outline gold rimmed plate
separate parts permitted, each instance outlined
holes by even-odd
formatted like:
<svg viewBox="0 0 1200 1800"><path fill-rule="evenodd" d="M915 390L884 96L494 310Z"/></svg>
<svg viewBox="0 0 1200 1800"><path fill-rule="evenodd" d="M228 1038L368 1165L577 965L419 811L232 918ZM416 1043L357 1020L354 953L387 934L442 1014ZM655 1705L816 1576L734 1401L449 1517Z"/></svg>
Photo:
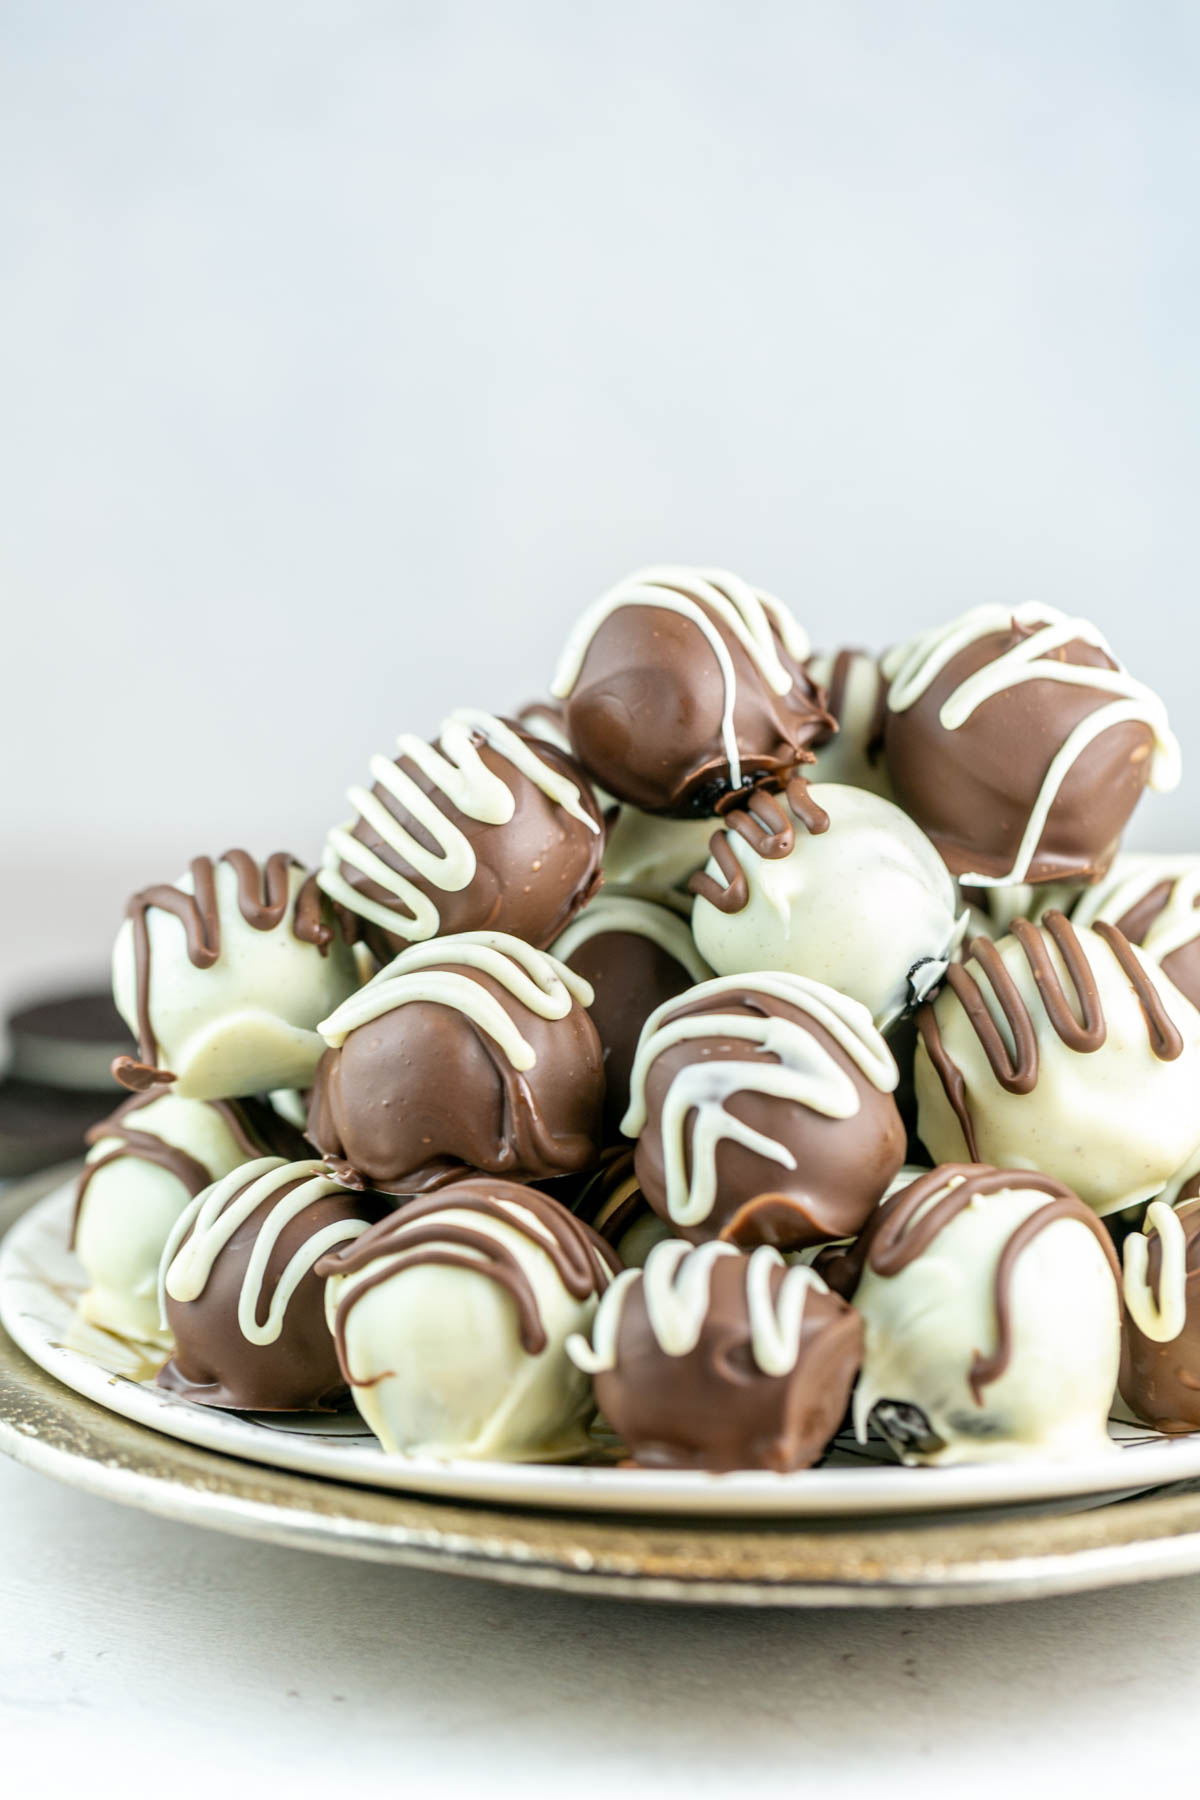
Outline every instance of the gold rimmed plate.
<svg viewBox="0 0 1200 1800"><path fill-rule="evenodd" d="M638 1513L633 1490L623 1513L481 1502L481 1496L399 1493L324 1473L303 1472L178 1439L75 1391L32 1361L9 1336L0 1332L0 1448L28 1465L88 1491L166 1516L247 1536L329 1552L563 1590L728 1604L815 1605L940 1604L1068 1591L1200 1570L1200 1496L1184 1488L1149 1497L1064 1513L931 1513L911 1504L906 1515L791 1518ZM0 1211L7 1260L14 1224L62 1185L53 1175L27 1183L7 1196ZM1127 1468L1148 1445L1117 1452L1112 1460ZM857 1481L879 1471L845 1470ZM600 1471L624 1483L630 1471ZM136 1379L108 1377L136 1389Z"/></svg>

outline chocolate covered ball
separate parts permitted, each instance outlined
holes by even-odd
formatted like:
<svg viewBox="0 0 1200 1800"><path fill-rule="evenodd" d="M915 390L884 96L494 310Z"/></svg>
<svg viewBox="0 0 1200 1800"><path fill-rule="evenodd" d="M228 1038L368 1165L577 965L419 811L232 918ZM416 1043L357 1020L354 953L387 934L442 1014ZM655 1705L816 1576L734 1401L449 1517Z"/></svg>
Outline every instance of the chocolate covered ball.
<svg viewBox="0 0 1200 1800"><path fill-rule="evenodd" d="M1093 926L1099 922L1109 922L1150 957L1193 1004L1200 1008L1200 855L1124 854L1117 857L1104 880L1080 893L1069 915L1076 926Z"/></svg>
<svg viewBox="0 0 1200 1800"><path fill-rule="evenodd" d="M861 1272L852 1299L866 1326L863 1365L852 1414L860 1443L873 1422L906 1463L945 1465L994 1461L1029 1455L1060 1457L1109 1451L1107 1420L1117 1373L1120 1342L1120 1273L1106 1229L1068 1186L1036 1172L950 1164L933 1170L883 1203L852 1253Z"/></svg>
<svg viewBox="0 0 1200 1800"><path fill-rule="evenodd" d="M608 1154L597 1171L585 1181L572 1207L573 1211L596 1231L612 1248L622 1266L628 1268L644 1266L651 1248L673 1235L671 1226L650 1207L643 1194L635 1171L633 1150L627 1149Z"/></svg>
<svg viewBox="0 0 1200 1800"><path fill-rule="evenodd" d="M841 1422L861 1358L862 1330L858 1317L809 1267L788 1268L777 1251L763 1245L747 1256L718 1241L694 1249L674 1239L652 1249L643 1269L626 1271L610 1286L597 1311L591 1343L573 1338L568 1352L593 1379L599 1409L642 1467L708 1470L767 1469L782 1473L811 1466L824 1451Z"/></svg>
<svg viewBox="0 0 1200 1800"><path fill-rule="evenodd" d="M555 745L510 722L469 708L450 714L433 745L408 733L399 737L396 760L376 755L370 763L373 788L348 791L357 818L330 831L318 881L325 892L365 921L372 944L381 956L435 936L489 928L511 933L541 948L551 943L598 886L604 839L602 815L590 785L574 761Z"/></svg>
<svg viewBox="0 0 1200 1800"><path fill-rule="evenodd" d="M1033 603L1019 607L983 606L888 653L882 661L888 689L884 742L888 768L897 799L933 841L954 873L967 887L1095 878L1109 866L1134 806L1147 785L1165 792L1179 780L1179 750L1160 699L1123 669L1094 625Z"/></svg>
<svg viewBox="0 0 1200 1800"><path fill-rule="evenodd" d="M807 756L807 745L830 723L822 697L803 667L809 648L806 634L782 604L726 571L665 566L645 569L627 578L589 607L569 637L551 685L553 695L564 702L569 739L586 771L616 798L650 813L709 815L727 796L767 776L781 776Z"/></svg>
<svg viewBox="0 0 1200 1800"><path fill-rule="evenodd" d="M247 1162L287 1146L288 1155L304 1155L301 1137L259 1102L191 1101L166 1089L132 1096L86 1134L90 1149L77 1183L71 1242L89 1280L77 1310L84 1321L122 1337L152 1343L162 1336L157 1278L163 1249L178 1219L197 1194Z"/></svg>
<svg viewBox="0 0 1200 1800"><path fill-rule="evenodd" d="M691 926L700 951L720 974L780 968L820 981L862 1002L883 1030L936 988L963 933L954 883L933 845L899 807L862 788L793 779L782 793L759 792L726 813L711 841L711 861L689 884L696 897Z"/></svg>
<svg viewBox="0 0 1200 1800"><path fill-rule="evenodd" d="M887 687L877 656L859 649L842 649L831 655L813 655L805 665L812 682L825 693L827 710L837 727L836 732L817 737L812 746L817 760L809 773L813 782L844 784L864 789L889 800L893 798L883 748Z"/></svg>
<svg viewBox="0 0 1200 1800"><path fill-rule="evenodd" d="M117 1081L136 1092L169 1085L180 1097L201 1100L237 1098L284 1086L307 1086L322 1051L316 1023L359 985L352 942L354 922L323 899L314 879L293 857L278 851L261 865L243 850L230 850L218 859L197 856L176 884L160 884L133 895L112 953L114 1003L139 1042L138 1059L120 1056L112 1067Z"/></svg>
<svg viewBox="0 0 1200 1800"><path fill-rule="evenodd" d="M1157 1430L1172 1434L1200 1430L1200 1197L1200 1177L1193 1176L1174 1207L1159 1200L1149 1205L1143 1231L1130 1233L1123 1245L1126 1312L1119 1383L1120 1396L1136 1415Z"/></svg>
<svg viewBox="0 0 1200 1800"><path fill-rule="evenodd" d="M476 1177L453 1183L431 1198L410 1202L355 1242L323 1259L318 1271L328 1278L327 1310L344 1376L362 1416L387 1451L423 1456L541 1460L575 1454L586 1448L586 1427L594 1409L588 1383L565 1354L569 1336L589 1330L597 1302L618 1267L610 1250L590 1229L548 1196L507 1181Z"/></svg>
<svg viewBox="0 0 1200 1800"><path fill-rule="evenodd" d="M898 1079L896 1064L864 1006L818 983L779 971L718 978L657 1009L646 1022L635 1062L625 1132L638 1138L634 1165L645 1197L678 1236L697 1242L716 1237L747 1249L764 1242L786 1250L854 1235L904 1161L906 1134L892 1094Z"/></svg>
<svg viewBox="0 0 1200 1800"><path fill-rule="evenodd" d="M688 879L707 862L709 841L716 821L710 817L679 819L648 813L624 804L610 812L603 867L606 883L663 904L676 905L686 897Z"/></svg>
<svg viewBox="0 0 1200 1800"><path fill-rule="evenodd" d="M655 1008L709 977L712 972L697 949L686 920L672 909L635 897L605 890L578 915L552 948L554 955L590 984L594 997L588 1008L603 1048L606 1084L605 1113L606 1135L616 1137L629 1102L630 1077L642 1026Z"/></svg>
<svg viewBox="0 0 1200 1800"><path fill-rule="evenodd" d="M314 1273L319 1258L362 1233L389 1208L390 1202L344 1189L319 1161L288 1162L269 1156L246 1164L196 1197L177 1222L162 1256L161 1295L165 1320L175 1342L174 1354L157 1376L159 1385L192 1401L229 1410L264 1412L317 1411L334 1408L347 1394L325 1313L324 1282Z"/></svg>
<svg viewBox="0 0 1200 1800"><path fill-rule="evenodd" d="M977 1161L1004 1167L1035 1169L1066 1182L1102 1216L1156 1197L1200 1142L1200 1014L1154 963L1110 924L1078 929L1060 913L1050 911L1039 926L1017 919L1010 935L996 942L976 937L963 963L950 965L943 990L918 1015L919 1040L914 1067L920 1139L937 1162Z"/></svg>
<svg viewBox="0 0 1200 1800"><path fill-rule="evenodd" d="M393 1194L414 1194L442 1184L471 1169L520 1180L547 1179L580 1171L595 1163L603 1142L604 1073L601 1043L586 1009L594 997L590 985L552 956L502 932L474 932L410 946L320 1026L329 1048L318 1067L311 1100L309 1136L342 1177Z"/></svg>

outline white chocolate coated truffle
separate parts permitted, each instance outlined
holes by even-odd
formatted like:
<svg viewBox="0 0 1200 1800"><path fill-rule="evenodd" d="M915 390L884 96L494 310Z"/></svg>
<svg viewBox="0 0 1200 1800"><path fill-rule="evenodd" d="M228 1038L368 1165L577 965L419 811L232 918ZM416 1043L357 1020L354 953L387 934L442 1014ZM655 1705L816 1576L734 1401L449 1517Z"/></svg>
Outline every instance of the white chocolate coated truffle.
<svg viewBox="0 0 1200 1800"><path fill-rule="evenodd" d="M74 1245L90 1283L78 1306L84 1321L126 1338L151 1343L162 1341L158 1296L158 1274L161 1255L176 1223L202 1187L229 1174L259 1152L246 1135L241 1122L229 1107L179 1097L172 1092L125 1105L90 1150L81 1180Z"/></svg>
<svg viewBox="0 0 1200 1800"><path fill-rule="evenodd" d="M360 986L355 957L339 929L322 919L320 895L302 867L283 857L272 857L264 870L243 853L231 852L217 861L199 857L175 885L153 888L134 898L113 950L113 991L117 1008L139 1041L141 1064L173 1073L173 1093L190 1099L217 1099L310 1085L324 1046L315 1026Z"/></svg>
<svg viewBox="0 0 1200 1800"><path fill-rule="evenodd" d="M919 1137L939 1162L971 1160L1056 1175L1102 1217L1157 1196L1197 1148L1200 1119L1200 1014L1154 963L1108 925L1077 929L1060 913L1050 912L1039 927L1017 919L1011 934L995 943L976 938L964 963L951 968L939 997L921 1012L914 1073Z"/></svg>
<svg viewBox="0 0 1200 1800"><path fill-rule="evenodd" d="M862 788L890 800L893 794L882 752L882 731L887 685L877 658L864 650L844 649L834 653L811 656L806 666L809 676L826 692L828 709L840 726L835 736L815 746L816 762L810 777L814 782L842 784Z"/></svg>
<svg viewBox="0 0 1200 1800"><path fill-rule="evenodd" d="M1120 1358L1119 1276L1090 1217L1074 1196L1055 1198L1056 1183L1024 1188L1020 1173L962 1169L934 1171L908 1193L922 1199L905 1221L898 1252L880 1259L896 1272L880 1273L869 1254L853 1302L865 1322L865 1360L852 1407L856 1433L864 1442L872 1415L906 1462L933 1465L991 1462L1035 1455L1061 1457L1101 1453L1113 1448L1106 1429ZM913 1244L927 1215L957 1187L969 1197L923 1248L906 1260L905 1237Z"/></svg>
<svg viewBox="0 0 1200 1800"><path fill-rule="evenodd" d="M670 905L677 896L684 896L689 877L704 866L709 854L709 842L719 822L714 818L674 819L649 814L629 805L621 806L608 828L602 867L608 886L623 888Z"/></svg>
<svg viewBox="0 0 1200 1800"><path fill-rule="evenodd" d="M403 1207L342 1255L319 1267L327 1276L327 1314L358 1411L386 1450L394 1453L475 1459L552 1460L579 1453L587 1443L586 1428L594 1409L589 1382L567 1358L566 1342L574 1333L589 1334L596 1306L617 1265L595 1234L556 1202L518 1184L473 1177Z"/></svg>
<svg viewBox="0 0 1200 1800"><path fill-rule="evenodd" d="M805 789L801 782L780 796L760 795L727 819L705 873L694 884L693 934L703 956L721 975L780 969L822 982L862 1002L882 1030L938 983L961 935L955 886L937 851L917 826L892 803L856 787L824 783Z"/></svg>

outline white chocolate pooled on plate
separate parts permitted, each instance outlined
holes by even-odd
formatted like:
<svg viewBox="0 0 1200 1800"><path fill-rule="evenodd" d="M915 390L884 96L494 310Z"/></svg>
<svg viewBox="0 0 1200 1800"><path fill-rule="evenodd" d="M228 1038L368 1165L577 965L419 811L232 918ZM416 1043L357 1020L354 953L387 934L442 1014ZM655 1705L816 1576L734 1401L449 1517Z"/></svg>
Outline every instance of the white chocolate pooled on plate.
<svg viewBox="0 0 1200 1800"><path fill-rule="evenodd" d="M617 1270L616 1259L596 1234L557 1202L531 1188L485 1176L455 1182L426 1199L409 1202L344 1251L325 1258L317 1272L327 1277L327 1311L343 1374L364 1420L388 1452L429 1456L527 1461L556 1460L582 1451L594 1406L588 1381L567 1357L566 1343L573 1334L589 1334L598 1301Z"/></svg>
<svg viewBox="0 0 1200 1800"><path fill-rule="evenodd" d="M178 882L151 887L132 897L112 954L114 1003L139 1042L139 1060L121 1059L113 1070L120 1082L138 1091L168 1083L180 1097L204 1100L239 1097L280 1088L309 1086L324 1047L315 1026L360 986L353 952L317 889L314 878L285 853L275 853L261 866L244 851L230 851L218 860L198 856Z"/></svg>
<svg viewBox="0 0 1200 1800"><path fill-rule="evenodd" d="M693 878L693 933L703 957L722 975L776 968L819 981L861 1001L882 1030L937 986L962 935L957 892L943 861L919 828L892 803L856 787L794 780L783 794L758 793L726 816L712 844L712 858L703 874Z"/></svg>
<svg viewBox="0 0 1200 1800"><path fill-rule="evenodd" d="M1107 1421L1118 1372L1121 1327L1120 1270L1104 1227L1067 1187L1046 1177L973 1165L948 1165L930 1172L883 1204L860 1244L861 1276L851 1298L865 1325L864 1363L852 1409L860 1443L872 1421L906 1462L933 1465L991 1462L1029 1456L1069 1457L1111 1450Z"/></svg>
<svg viewBox="0 0 1200 1800"><path fill-rule="evenodd" d="M1102 1217L1156 1197L1196 1149L1200 1130L1200 1014L1159 969L1110 925L1076 929L1062 914L1050 912L1039 927L1017 919L1010 935L995 943L975 938L963 964L952 965L940 995L921 1011L914 1073L920 1139L939 1162L970 1160L1039 1171L1064 1181Z"/></svg>

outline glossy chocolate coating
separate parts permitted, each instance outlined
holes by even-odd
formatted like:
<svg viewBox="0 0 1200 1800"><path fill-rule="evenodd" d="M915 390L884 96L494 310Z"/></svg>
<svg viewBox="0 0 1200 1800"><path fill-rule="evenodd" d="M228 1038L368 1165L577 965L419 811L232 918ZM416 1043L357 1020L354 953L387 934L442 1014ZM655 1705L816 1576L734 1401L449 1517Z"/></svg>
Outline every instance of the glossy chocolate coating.
<svg viewBox="0 0 1200 1800"><path fill-rule="evenodd" d="M351 1031L340 1049L328 1049L319 1064L311 1099L308 1134L324 1156L365 1185L395 1194L417 1194L476 1169L520 1182L568 1175L592 1166L602 1147L604 1082L602 1048L589 1014L576 1002L562 1019L544 1019L521 1005L507 988L484 973L449 961L436 967L454 969L475 981L509 1013L537 1059L529 1071L516 1072L489 1036L452 1008L424 1000L403 1005Z"/></svg>
<svg viewBox="0 0 1200 1800"><path fill-rule="evenodd" d="M1119 1387L1122 1398L1135 1414L1157 1430L1175 1435L1200 1430L1200 1206L1196 1202L1200 1178L1195 1178L1180 1192L1179 1214L1186 1238L1186 1319L1181 1334L1163 1343L1149 1338L1138 1327L1127 1310L1124 1319ZM1157 1294L1162 1268L1162 1244L1157 1234L1150 1234L1147 1273L1152 1292Z"/></svg>
<svg viewBox="0 0 1200 1800"><path fill-rule="evenodd" d="M620 1138L620 1125L629 1104L630 1077L642 1027L652 1010L695 985L693 976L661 945L645 935L625 931L599 933L579 945L564 961L593 986L595 998L589 1010L603 1047L606 1086L604 1124L607 1141Z"/></svg>
<svg viewBox="0 0 1200 1800"><path fill-rule="evenodd" d="M439 936L488 928L510 933L540 948L548 947L598 888L604 843L603 818L585 774L568 754L516 725L517 734L550 770L567 776L577 785L584 807L601 829L594 832L557 803L478 733L472 739L486 768L507 786L516 804L512 817L503 824L483 823L464 814L407 755L396 763L470 843L477 863L472 880L454 893L426 880L360 816L351 832L369 851L432 899L440 917ZM356 893L405 917L404 907L395 895L343 861L338 871ZM434 839L381 783L370 789L375 799L433 854L439 849ZM365 937L382 960L406 945L415 934L401 930L393 935L370 923Z"/></svg>
<svg viewBox="0 0 1200 1800"><path fill-rule="evenodd" d="M717 1236L746 1250L763 1243L786 1251L855 1235L905 1160L906 1134L894 1097L869 1081L833 1036L811 1017L784 1001L752 990L679 1006L673 1018L706 1012L794 1020L854 1083L860 1109L850 1118L829 1117L799 1102L747 1089L731 1096L725 1110L753 1130L784 1145L795 1161L792 1169L739 1142L724 1138L716 1148L717 1196L712 1214L698 1227L673 1226L675 1234L695 1244ZM677 1072L701 1059L756 1065L776 1061L745 1039L721 1036L717 1027L712 1038L690 1039L668 1048L653 1060L646 1083L648 1121L636 1144L635 1167L644 1195L654 1210L669 1221L661 1121L663 1107Z"/></svg>
<svg viewBox="0 0 1200 1800"><path fill-rule="evenodd" d="M713 1268L708 1306L697 1347L684 1356L667 1355L650 1325L642 1282L633 1287L626 1301L617 1334L615 1368L595 1374L595 1393L601 1412L627 1445L634 1460L644 1467L701 1469L715 1472L758 1468L784 1472L809 1467L820 1458L842 1421L862 1355L862 1323L841 1297L815 1289L806 1295L799 1358L789 1374L766 1375L753 1358L746 1257L722 1257ZM776 1296L787 1272L782 1266L771 1271L771 1294Z"/></svg>
<svg viewBox="0 0 1200 1800"><path fill-rule="evenodd" d="M294 1180L255 1209L218 1254L205 1287L196 1299L181 1302L166 1294L166 1318L175 1341L174 1353L157 1377L159 1385L194 1402L228 1410L263 1412L321 1411L335 1409L348 1395L325 1314L324 1282L310 1269L303 1275L287 1307L280 1334L272 1344L253 1344L244 1337L238 1322L239 1298L260 1230L274 1205L298 1184ZM278 1281L291 1259L319 1232L336 1222L381 1218L389 1205L363 1193L344 1193L317 1199L284 1227L268 1259L257 1316L264 1320Z"/></svg>
<svg viewBox="0 0 1200 1800"><path fill-rule="evenodd" d="M973 872L1001 879L1012 866L1051 763L1074 727L1112 698L1101 691L1050 680L1025 682L985 700L962 726L947 732L938 718L943 706L968 677L1035 633L1016 622L1009 631L988 633L954 655L911 707L886 713L884 738L888 769L897 799L934 842L955 876ZM1079 756L1056 795L1025 881L1037 882L1097 878L1111 863L1128 820L1148 781L1154 738L1148 725L1133 720L1106 728ZM1098 647L1076 639L1053 654L1053 661L1110 670L1118 665Z"/></svg>
<svg viewBox="0 0 1200 1800"><path fill-rule="evenodd" d="M566 724L577 756L591 777L616 797L647 812L685 816L711 814L730 791L730 765L721 734L726 685L710 646L692 621L663 607L619 608L599 626L586 652L579 677L565 704ZM804 755L812 738L830 726L820 691L777 639L779 659L793 676L793 688L783 696L774 695L732 631L714 620L728 651L736 676L734 729L741 758L743 786L788 773Z"/></svg>

